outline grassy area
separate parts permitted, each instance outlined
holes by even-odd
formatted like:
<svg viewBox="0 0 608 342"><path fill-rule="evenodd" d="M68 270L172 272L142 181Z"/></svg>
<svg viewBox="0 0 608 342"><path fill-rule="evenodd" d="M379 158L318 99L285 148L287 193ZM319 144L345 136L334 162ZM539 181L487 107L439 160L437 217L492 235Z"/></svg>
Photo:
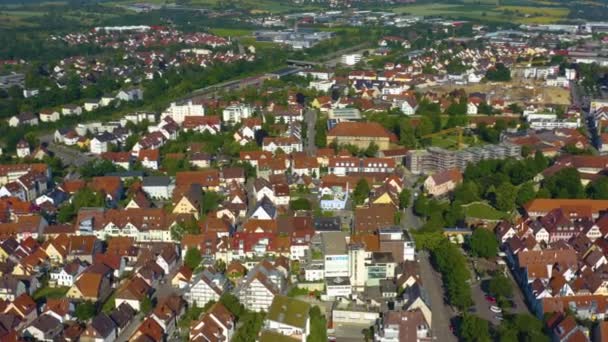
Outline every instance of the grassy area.
<svg viewBox="0 0 608 342"><path fill-rule="evenodd" d="M224 37L238 37L247 36L251 34L253 32L250 30L243 29L221 28L211 28L210 32L216 35Z"/></svg>
<svg viewBox="0 0 608 342"><path fill-rule="evenodd" d="M116 304L115 306L116 291L114 291L110 297L109 297L103 305L102 308L102 312L107 313L109 313L115 308Z"/></svg>
<svg viewBox="0 0 608 342"><path fill-rule="evenodd" d="M51 287L47 286L39 289L33 294L33 299L37 301L38 300L44 298L49 298L56 299L65 297L65 296L69 289L69 287Z"/></svg>
<svg viewBox="0 0 608 342"><path fill-rule="evenodd" d="M548 7L549 4L543 3L544 6L534 6L536 1L530 2L530 5L524 6L506 5L498 7L496 1L492 0L465 0L465 4L440 4L436 3L428 4L420 4L400 6L394 10L398 13L408 13L413 15L428 16L445 16L457 18L482 20L500 22L533 23L553 23L563 19L569 15L569 9L562 7Z"/></svg>
<svg viewBox="0 0 608 342"><path fill-rule="evenodd" d="M491 220L500 220L506 218L508 215L505 213L497 210L485 203L481 202L477 202L462 206L467 217L482 219Z"/></svg>

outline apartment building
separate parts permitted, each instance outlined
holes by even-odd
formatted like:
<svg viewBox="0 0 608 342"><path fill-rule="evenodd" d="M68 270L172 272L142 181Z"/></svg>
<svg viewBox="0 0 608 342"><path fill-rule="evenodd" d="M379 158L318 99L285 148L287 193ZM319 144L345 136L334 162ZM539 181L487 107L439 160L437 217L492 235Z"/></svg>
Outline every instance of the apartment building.
<svg viewBox="0 0 608 342"><path fill-rule="evenodd" d="M479 147L472 147L457 151L452 151L437 147L430 147L425 150L415 150L409 151L406 157L406 166L413 174L430 173L453 169L457 169L463 171L469 163L475 163L487 159L492 159L519 158L521 155L521 146L508 143L503 143L494 145L487 145Z"/></svg>

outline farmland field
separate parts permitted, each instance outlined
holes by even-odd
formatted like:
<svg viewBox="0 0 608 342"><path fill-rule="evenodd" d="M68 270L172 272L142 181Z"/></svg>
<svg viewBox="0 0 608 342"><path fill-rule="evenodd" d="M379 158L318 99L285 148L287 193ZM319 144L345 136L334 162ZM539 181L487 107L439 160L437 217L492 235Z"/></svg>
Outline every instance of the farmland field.
<svg viewBox="0 0 608 342"><path fill-rule="evenodd" d="M541 2L531 1L503 1L501 6L497 6L496 0L465 0L465 4L420 4L400 6L394 9L398 13L407 13L412 15L429 16L445 16L454 18L473 19L500 22L535 23L543 24L548 23L554 23L567 17L569 13L568 9L564 7L550 7L553 3L546 1ZM535 4L542 5L537 7Z"/></svg>

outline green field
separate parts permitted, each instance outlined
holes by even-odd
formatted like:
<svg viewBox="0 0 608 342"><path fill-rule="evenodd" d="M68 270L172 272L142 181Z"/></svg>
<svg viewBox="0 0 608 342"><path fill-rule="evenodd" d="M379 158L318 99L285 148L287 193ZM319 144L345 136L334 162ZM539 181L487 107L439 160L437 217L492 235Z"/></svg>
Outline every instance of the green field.
<svg viewBox="0 0 608 342"><path fill-rule="evenodd" d="M395 12L421 16L443 16L466 19L474 19L499 22L534 23L544 24L549 23L554 23L567 17L569 13L569 9L562 7L548 7L553 4L545 1L530 1L528 6L509 5L510 1L503 1L501 6L497 6L496 0L465 0L465 4L419 4L399 6L395 10Z"/></svg>
<svg viewBox="0 0 608 342"><path fill-rule="evenodd" d="M505 213L497 210L485 203L481 202L476 202L466 205L462 206L467 217L474 218L490 220L500 220L509 216Z"/></svg>
<svg viewBox="0 0 608 342"><path fill-rule="evenodd" d="M210 32L216 35L224 37L241 37L250 35L253 32L250 30L242 29L220 28L211 28Z"/></svg>

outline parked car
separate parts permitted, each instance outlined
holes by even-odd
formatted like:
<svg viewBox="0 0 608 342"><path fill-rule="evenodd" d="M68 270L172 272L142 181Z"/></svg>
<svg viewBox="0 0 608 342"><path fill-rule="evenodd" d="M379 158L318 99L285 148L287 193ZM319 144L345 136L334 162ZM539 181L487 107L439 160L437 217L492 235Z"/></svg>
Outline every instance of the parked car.
<svg viewBox="0 0 608 342"><path fill-rule="evenodd" d="M487 302L492 303L496 303L496 298L492 297L494 296L486 295L485 298Z"/></svg>
<svg viewBox="0 0 608 342"><path fill-rule="evenodd" d="M502 309L499 307L493 305L491 306L490 307L490 311L494 312L495 313L502 313Z"/></svg>
<svg viewBox="0 0 608 342"><path fill-rule="evenodd" d="M502 315L497 315L493 317L495 318L495 319L499 321L503 321L504 319Z"/></svg>

